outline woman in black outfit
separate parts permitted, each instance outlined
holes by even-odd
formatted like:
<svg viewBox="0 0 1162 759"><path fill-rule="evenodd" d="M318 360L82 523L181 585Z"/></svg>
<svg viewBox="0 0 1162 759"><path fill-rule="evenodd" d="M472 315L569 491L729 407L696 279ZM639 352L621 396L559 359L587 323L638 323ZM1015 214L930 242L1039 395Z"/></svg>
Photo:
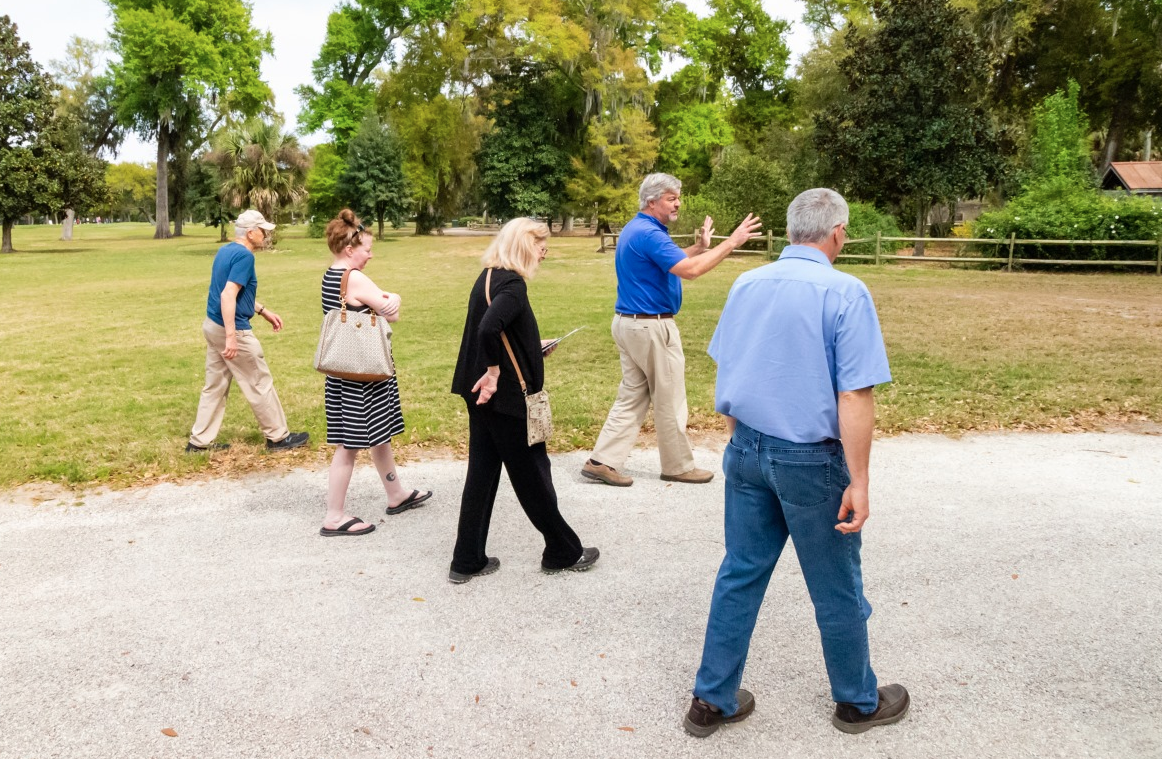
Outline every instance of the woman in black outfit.
<svg viewBox="0 0 1162 759"><path fill-rule="evenodd" d="M499 569L499 559L484 554L489 526L503 463L522 509L547 543L542 556L542 570L550 573L562 570L585 571L598 560L598 548L585 548L559 511L545 444L527 445L526 400L500 334L506 333L530 394L541 391L544 381L543 349L548 341L542 341L527 295L526 279L532 277L547 253L549 230L545 224L521 217L505 224L482 258L484 268L472 289L452 390L466 400L469 419L469 463L449 581L458 584ZM485 282L490 279L491 305L485 295Z"/></svg>

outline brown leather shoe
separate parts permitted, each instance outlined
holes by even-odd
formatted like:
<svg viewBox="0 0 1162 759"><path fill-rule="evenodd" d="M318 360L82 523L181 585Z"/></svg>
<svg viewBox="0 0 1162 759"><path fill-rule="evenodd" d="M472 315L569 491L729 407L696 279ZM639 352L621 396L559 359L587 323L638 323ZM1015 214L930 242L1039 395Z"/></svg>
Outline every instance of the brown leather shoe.
<svg viewBox="0 0 1162 759"><path fill-rule="evenodd" d="M661 480L665 481L678 482L690 484L704 484L709 482L714 478L714 473L703 469L695 468L686 472L675 475L661 474Z"/></svg>
<svg viewBox="0 0 1162 759"><path fill-rule="evenodd" d="M611 467L594 461L590 459L585 462L582 468L582 476L590 479L599 481L609 485L621 487L627 487L633 484L633 479L627 475L621 473Z"/></svg>
<svg viewBox="0 0 1162 759"><path fill-rule="evenodd" d="M851 704L837 703L832 722L835 727L844 733L855 734L865 732L873 727L895 723L903 719L910 707L910 697L904 686L896 684L878 688L878 705L876 710L869 714L862 714Z"/></svg>
<svg viewBox="0 0 1162 759"><path fill-rule="evenodd" d="M716 731L723 724L738 722L744 720L755 710L755 700L753 694L744 689L739 689L736 694L739 708L733 715L725 716L713 707L697 698L692 699L691 707L686 716L683 725L687 732L695 737L704 738Z"/></svg>

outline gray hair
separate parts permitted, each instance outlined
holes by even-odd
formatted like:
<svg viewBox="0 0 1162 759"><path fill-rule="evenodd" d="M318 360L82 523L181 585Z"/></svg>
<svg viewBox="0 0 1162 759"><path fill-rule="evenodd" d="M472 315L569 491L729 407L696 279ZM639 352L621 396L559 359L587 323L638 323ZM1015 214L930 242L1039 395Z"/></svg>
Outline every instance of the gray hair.
<svg viewBox="0 0 1162 759"><path fill-rule="evenodd" d="M665 173L653 173L646 176L643 180L639 190L640 209L646 209L650 202L660 199L668 191L680 193L682 182L673 176Z"/></svg>
<svg viewBox="0 0 1162 759"><path fill-rule="evenodd" d="M849 211L847 203L841 195L833 190L825 188L815 188L804 191L794 198L787 209L787 237L792 244L816 243L823 241L837 225L848 223Z"/></svg>

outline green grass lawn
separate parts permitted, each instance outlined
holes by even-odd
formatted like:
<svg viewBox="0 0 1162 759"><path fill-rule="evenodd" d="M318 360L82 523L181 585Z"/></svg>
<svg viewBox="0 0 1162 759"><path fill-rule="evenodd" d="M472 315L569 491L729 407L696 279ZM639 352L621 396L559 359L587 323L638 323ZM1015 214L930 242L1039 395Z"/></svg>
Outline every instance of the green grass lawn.
<svg viewBox="0 0 1162 759"><path fill-rule="evenodd" d="M252 413L234 390L220 440L235 444L230 452L209 457L183 454L203 378L205 344L200 333L211 261L218 244L217 230L188 225L186 238L154 242L149 225L78 226L73 243L58 242L59 227L16 227L16 254L0 256L0 487L33 481L130 483L206 471L227 472L321 460L327 450L266 456ZM954 432L978 429L1079 429L1129 421L1160 421L1162 412L1162 279L1150 275L1019 273L894 266L843 266L867 282L878 304L895 380L878 391L880 430ZM403 311L393 339L407 431L400 441L405 455L430 450L465 450L466 419L462 401L448 392L463 324L467 295L488 237L416 237L400 234L377 243L366 271L382 288L402 293ZM553 398L557 451L591 446L615 394L621 371L608 328L616 289L612 258L590 238L559 238L529 292L545 337L585 324L589 327L564 343L547 364L547 386ZM302 227L286 230L278 251L258 253L259 299L282 316L287 327L276 336L260 318L254 321L293 430L309 430L316 444L325 438L322 378L311 365L321 317L318 283L331 258L322 241L306 239ZM721 424L713 411L714 366L705 351L730 284L741 271L766 263L756 256L729 260L686 288L681 316L692 428L714 430Z"/></svg>

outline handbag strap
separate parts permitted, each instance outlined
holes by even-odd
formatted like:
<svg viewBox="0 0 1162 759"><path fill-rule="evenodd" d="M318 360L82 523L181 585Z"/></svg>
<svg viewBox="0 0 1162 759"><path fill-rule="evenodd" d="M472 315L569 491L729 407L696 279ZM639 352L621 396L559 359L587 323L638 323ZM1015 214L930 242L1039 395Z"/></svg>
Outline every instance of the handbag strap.
<svg viewBox="0 0 1162 759"><path fill-rule="evenodd" d="M341 322L346 324L347 316L347 307L346 296L348 279L353 269L345 269L341 279L339 293L339 298L341 306ZM370 309L370 323L372 327L376 327L376 313L374 309Z"/></svg>
<svg viewBox="0 0 1162 759"><path fill-rule="evenodd" d="M527 387L518 363L517 362L510 343L505 332L501 330L501 338L514 367L524 395L527 395ZM485 289L486 303L489 307L491 304L491 297L490 293L492 268L488 268L486 276Z"/></svg>

